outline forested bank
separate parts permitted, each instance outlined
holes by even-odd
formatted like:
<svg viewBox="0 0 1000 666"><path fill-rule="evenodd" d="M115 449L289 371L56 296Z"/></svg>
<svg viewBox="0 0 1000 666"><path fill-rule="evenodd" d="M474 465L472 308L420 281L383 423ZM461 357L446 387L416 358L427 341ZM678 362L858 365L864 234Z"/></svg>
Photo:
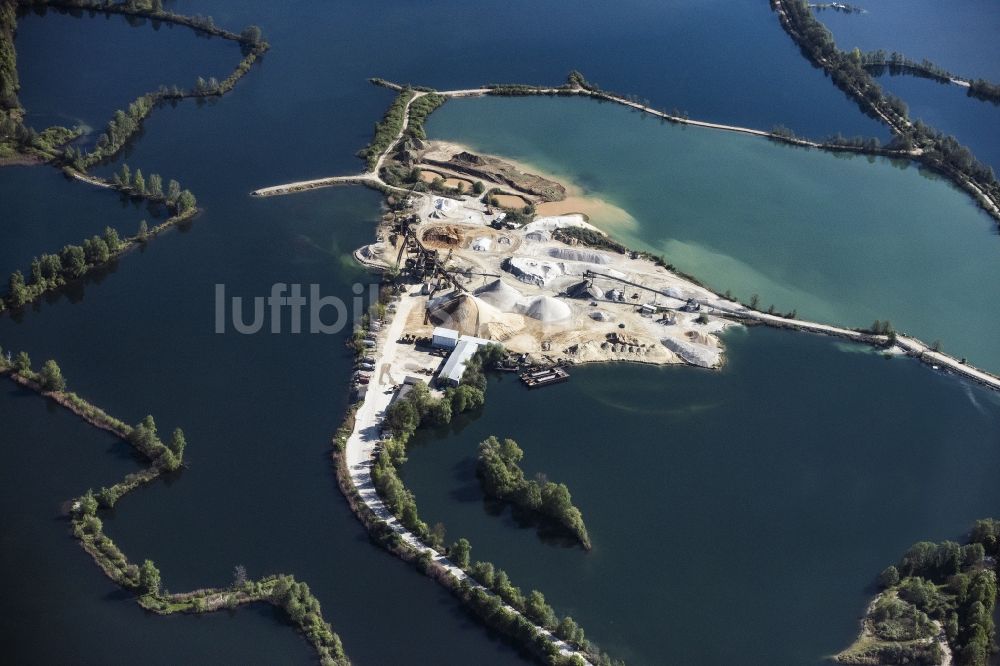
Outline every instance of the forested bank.
<svg viewBox="0 0 1000 666"><path fill-rule="evenodd" d="M561 655L551 637L561 639L583 653L591 663L608 666L619 663L586 639L584 632L570 616L559 618L540 591L534 590L526 595L511 582L507 574L490 562L472 561L470 543L462 537L446 546L446 529L441 523L429 527L419 516L416 499L399 477L398 469L406 460L406 445L418 428L449 423L454 415L479 409L484 404L486 383L484 369L491 366L505 354L499 345L491 344L483 348L469 361L461 385L448 391L440 398L434 398L424 384L416 384L406 397L396 400L386 411L384 427L392 435L383 442L372 467L372 479L380 498L400 523L430 549L445 556L478 584L458 579L433 559L428 552L418 553L369 508L354 485L344 460L347 441L354 429L353 409L334 438L335 458L339 483L352 508L376 542L416 565L418 569L447 586L478 619L510 638L547 664L580 664L581 659ZM550 634L539 633L538 626Z"/></svg>
<svg viewBox="0 0 1000 666"><path fill-rule="evenodd" d="M804 0L772 0L772 6L778 14L781 24L807 57L827 72L835 84L857 101L862 110L881 120L889 126L894 135L893 147L912 153L913 158L922 164L949 177L956 184L972 194L979 204L1000 223L1000 185L992 169L980 161L954 137L946 135L919 121L911 121L908 116L908 108L904 101L884 91L867 70L860 52L844 52L838 48L831 33L815 16Z"/></svg>
<svg viewBox="0 0 1000 666"><path fill-rule="evenodd" d="M987 519L976 522L965 545L950 541L938 543L920 542L911 547L895 565L888 566L877 578L882 591L870 605L859 640L835 658L842 663L890 663L941 664L946 649L951 652L955 666L986 666L991 656L998 651L993 617L997 598L997 559L1000 555L1000 520ZM940 634L947 644L936 640Z"/></svg>

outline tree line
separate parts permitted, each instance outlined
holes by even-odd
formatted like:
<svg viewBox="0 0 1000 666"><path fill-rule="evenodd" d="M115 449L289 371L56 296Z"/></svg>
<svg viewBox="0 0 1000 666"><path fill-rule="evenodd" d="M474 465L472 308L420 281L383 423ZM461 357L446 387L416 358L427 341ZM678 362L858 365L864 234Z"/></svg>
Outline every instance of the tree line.
<svg viewBox="0 0 1000 666"><path fill-rule="evenodd" d="M198 79L193 89L189 91L161 86L157 91L144 94L131 103L127 110L118 110L91 150L87 152L74 148L61 148L81 133L79 129L73 130L62 127L52 127L40 133L23 123L23 111L17 98L18 83L13 39L6 39L7 34L12 36L16 23L16 13L13 2L0 2L0 56L0 157L11 156L18 153L34 155L47 161L56 160L82 171L99 162L111 158L141 129L141 121L163 100L220 95L229 91L269 47L260 28L254 25L247 26L239 34L217 27L211 16L188 16L164 10L161 0L128 0L117 3L101 0L33 0L33 4L71 9L86 9L129 16L141 16L186 26L200 32L238 42L244 56L231 74L223 81Z"/></svg>
<svg viewBox="0 0 1000 666"><path fill-rule="evenodd" d="M66 392L66 382L55 360L47 360L39 372L32 371L30 358L26 352L19 352L10 362L0 348L0 372L11 372L28 381L33 389L57 393L57 401L97 426L108 429L125 439L151 462L150 466L96 492L89 489L71 504L70 516L73 534L106 574L118 584L136 592L140 605L149 610L162 614L207 612L257 601L268 602L282 609L313 645L325 666L345 666L349 663L339 638L323 619L319 603L305 583L298 582L291 576L272 576L256 581L247 580L244 567L236 567L233 585L227 589L203 589L181 594L171 594L163 588L161 573L152 560L147 559L141 564L132 563L104 532L99 510L113 507L124 494L159 477L162 473L178 469L182 463L186 447L186 438L181 428L175 428L167 442L161 440L153 416L147 416L134 427L130 427L74 394Z"/></svg>
<svg viewBox="0 0 1000 666"><path fill-rule="evenodd" d="M152 230L144 219L140 221L135 236L122 238L114 228L106 227L103 233L84 240L80 245L66 245L58 253L41 255L32 259L29 279L18 269L9 276L7 293L0 301L0 313L8 308L17 309L34 300L47 291L59 288L71 280L78 279L92 269L114 260L131 245L145 242L152 236L184 219L196 211L197 199L189 190L183 190L176 180L171 179L164 192L162 177L154 172L147 179L138 168L133 176L127 164L123 164L111 181L112 186L125 194L163 203L174 214Z"/></svg>
<svg viewBox="0 0 1000 666"><path fill-rule="evenodd" d="M128 558L103 531L103 523L97 514L101 504L100 495L90 490L75 501L71 515L73 533L109 576L119 584L134 591L139 597L139 603L146 609L162 614L211 612L223 608L232 609L241 604L255 602L267 602L281 609L316 649L324 666L346 666L350 663L344 651L340 638L323 618L320 603L306 584L289 575L270 576L257 581L247 580L245 568L237 565L232 585L227 589L202 589L180 594L172 594L163 587L161 571L151 559L145 559L141 565L129 562Z"/></svg>
<svg viewBox="0 0 1000 666"><path fill-rule="evenodd" d="M541 516L557 524L570 533L588 550L592 547L580 510L572 504L572 498L566 485L549 481L542 476L532 480L526 479L523 471L518 464L523 458L523 452L515 441L508 438L500 442L494 435L479 444L476 472L486 496L508 502L518 507Z"/></svg>
<svg viewBox="0 0 1000 666"><path fill-rule="evenodd" d="M462 569L482 587L477 587L464 580L460 587L460 596L484 622L548 657L550 663L557 665L575 665L582 664L578 657L567 658L560 655L550 640L536 630L536 626L542 627L585 654L590 663L600 666L622 666L624 662L614 659L587 638L584 629L569 615L560 618L541 592L535 589L526 595L513 583L506 572L487 561L479 561L469 564L471 549L466 541L462 553ZM516 616L505 609L504 603L518 611Z"/></svg>
<svg viewBox="0 0 1000 666"><path fill-rule="evenodd" d="M783 26L809 58L828 73L835 84L854 98L865 111L888 123L896 136L889 145L890 149L914 153L912 157L946 174L961 185L966 186L968 181L994 204L1000 203L1000 186L991 167L982 163L953 136L947 136L917 120L911 123L908 117L908 108L903 100L884 91L867 71L862 54L857 50L847 53L838 49L830 32L814 15L805 0L775 0L775 5L779 8Z"/></svg>
<svg viewBox="0 0 1000 666"><path fill-rule="evenodd" d="M427 138L424 126L427 117L447 101L447 97L436 93L427 93L418 98L410 105L409 112L409 121L407 126L406 135L410 137L423 140Z"/></svg>
<svg viewBox="0 0 1000 666"><path fill-rule="evenodd" d="M373 138L367 146L358 152L357 156L365 160L368 172L373 170L381 154L387 150L403 128L406 106L415 94L411 87L405 86L394 99L380 121L375 124Z"/></svg>
<svg viewBox="0 0 1000 666"><path fill-rule="evenodd" d="M981 78L970 81L970 85L968 95L996 103L1000 103L1000 85Z"/></svg>
<svg viewBox="0 0 1000 666"><path fill-rule="evenodd" d="M920 74L928 78L947 83L954 79L959 78L944 68L927 59L919 61L907 57L901 53L895 51L888 53L882 49L870 52L862 52L856 48L851 53L853 59L860 60L861 64L877 75L885 69L894 74L910 71Z"/></svg>
<svg viewBox="0 0 1000 666"><path fill-rule="evenodd" d="M460 386L447 389L442 398L435 399L423 383L414 384L406 396L395 401L387 408L384 426L392 436L384 441L372 468L373 482L381 499L402 524L430 547L447 555L455 563L490 591L469 586L467 581L460 586L459 595L478 617L490 626L548 657L552 664L576 664L560 657L551 642L536 631L534 623L552 630L556 635L586 651L591 662L603 666L614 666L615 662L597 647L585 639L583 630L569 617L560 620L539 591L533 591L527 596L511 583L507 574L490 563L478 562L471 564L471 545L463 537L446 547L444 526L440 524L430 527L420 519L414 495L403 483L397 470L406 460L406 445L419 427L430 427L448 424L454 415L481 408L484 403L487 380L485 371L504 357L503 346L491 343L480 348L468 362ZM431 556L425 552L417 561L417 566L426 572L431 568ZM503 610L502 599L522 614L515 615ZM338 433L338 441L345 442L347 435Z"/></svg>

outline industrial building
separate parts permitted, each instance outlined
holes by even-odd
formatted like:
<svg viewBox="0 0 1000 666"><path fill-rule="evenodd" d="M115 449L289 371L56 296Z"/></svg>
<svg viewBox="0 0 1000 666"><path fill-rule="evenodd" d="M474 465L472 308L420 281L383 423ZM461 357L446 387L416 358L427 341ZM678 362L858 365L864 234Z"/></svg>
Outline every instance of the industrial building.
<svg viewBox="0 0 1000 666"><path fill-rule="evenodd" d="M459 334L457 330L441 327L437 327L433 329L432 338L432 347L449 349L453 349L458 345Z"/></svg>

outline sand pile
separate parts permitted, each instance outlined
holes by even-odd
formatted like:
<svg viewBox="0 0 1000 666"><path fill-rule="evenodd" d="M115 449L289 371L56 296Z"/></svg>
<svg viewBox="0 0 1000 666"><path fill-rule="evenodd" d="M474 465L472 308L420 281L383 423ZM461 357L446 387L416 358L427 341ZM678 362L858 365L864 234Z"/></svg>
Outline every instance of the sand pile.
<svg viewBox="0 0 1000 666"><path fill-rule="evenodd" d="M518 314L502 312L491 304L474 296L463 293L458 295L452 294L436 300L430 306L430 319L436 325L454 329L465 335L469 335L495 339L505 339L524 328L524 318Z"/></svg>
<svg viewBox="0 0 1000 666"><path fill-rule="evenodd" d="M476 290L475 294L479 299L504 312L513 312L517 310L521 304L524 298L520 291L499 279L498 279Z"/></svg>
<svg viewBox="0 0 1000 666"><path fill-rule="evenodd" d="M543 322L553 322L567 319L572 315L572 311L567 304L551 296L540 296L530 301L525 310L525 315Z"/></svg>
<svg viewBox="0 0 1000 666"><path fill-rule="evenodd" d="M592 311L589 315L591 319L602 322L613 321L613 317L607 312L598 310L599 311Z"/></svg>
<svg viewBox="0 0 1000 666"><path fill-rule="evenodd" d="M471 249L476 251L485 252L490 251L492 244L492 240L487 237L481 237L473 240L471 244Z"/></svg>
<svg viewBox="0 0 1000 666"><path fill-rule="evenodd" d="M460 244L462 240L461 230L453 226L436 226L427 230L423 236L423 240L426 244L444 246L456 246Z"/></svg>
<svg viewBox="0 0 1000 666"><path fill-rule="evenodd" d="M524 239L528 241L537 242L547 242L551 240L551 236L548 232L541 230L536 231L532 231L525 234Z"/></svg>
<svg viewBox="0 0 1000 666"><path fill-rule="evenodd" d="M583 262L601 265L609 263L609 258L602 253L594 251L571 248L557 248L550 248L546 254L554 258L565 260Z"/></svg>
<svg viewBox="0 0 1000 666"><path fill-rule="evenodd" d="M479 322L479 305L474 298L466 294L461 294L456 296L439 300L430 309L430 319L436 325L454 329L463 334L474 336L478 334Z"/></svg>

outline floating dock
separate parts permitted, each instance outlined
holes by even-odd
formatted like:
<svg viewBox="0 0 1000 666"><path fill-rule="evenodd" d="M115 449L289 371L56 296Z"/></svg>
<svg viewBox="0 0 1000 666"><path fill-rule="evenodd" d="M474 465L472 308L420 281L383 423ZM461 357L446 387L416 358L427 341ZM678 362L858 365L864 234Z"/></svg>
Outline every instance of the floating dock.
<svg viewBox="0 0 1000 666"><path fill-rule="evenodd" d="M520 374L520 379L528 389L532 389L565 382L569 380L569 374L562 367L555 367L538 370L530 370Z"/></svg>

